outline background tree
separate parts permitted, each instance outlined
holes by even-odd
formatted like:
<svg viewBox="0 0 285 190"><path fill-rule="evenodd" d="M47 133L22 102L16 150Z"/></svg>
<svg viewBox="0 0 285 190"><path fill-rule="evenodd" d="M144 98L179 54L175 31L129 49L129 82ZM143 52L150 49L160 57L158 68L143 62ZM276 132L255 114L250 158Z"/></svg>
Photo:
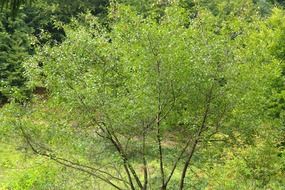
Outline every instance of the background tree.
<svg viewBox="0 0 285 190"><path fill-rule="evenodd" d="M0 46L0 92L0 103L1 105L11 99L23 100L27 95L28 90L25 86L25 79L23 75L24 68L22 66L22 61L29 55L30 47L29 35L33 31L24 23L24 15L19 16L18 18L14 20L8 17L7 13L1 13L0 37L1 41Z"/></svg>

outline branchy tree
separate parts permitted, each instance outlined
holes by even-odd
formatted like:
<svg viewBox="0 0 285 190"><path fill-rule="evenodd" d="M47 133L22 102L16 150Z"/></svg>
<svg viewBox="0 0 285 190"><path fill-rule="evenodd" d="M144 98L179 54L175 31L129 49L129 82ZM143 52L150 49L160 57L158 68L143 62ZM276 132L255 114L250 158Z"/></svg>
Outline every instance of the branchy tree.
<svg viewBox="0 0 285 190"><path fill-rule="evenodd" d="M130 7L114 4L110 9L108 30L99 23L97 18L87 14L80 19L65 27L67 38L61 45L39 47L38 54L25 64L31 87L38 86L47 88L50 99L42 103L44 107L27 104L21 117L16 124L24 140L32 151L38 155L49 158L57 163L82 172L106 183L113 189L187 189L191 187L191 168L194 160L201 156L200 152L208 151L209 143L221 141L231 144L238 140L247 143L251 142L251 137L255 135L256 127L262 125L264 118L264 106L267 100L265 91L273 78L278 75L278 62L267 51L268 41L257 40L267 31L267 25L263 23L254 6L248 1L243 1L242 6L230 11L226 17L215 15L209 10L197 7L195 16L191 17L186 10L175 4L165 9L161 17L140 15Z"/></svg>

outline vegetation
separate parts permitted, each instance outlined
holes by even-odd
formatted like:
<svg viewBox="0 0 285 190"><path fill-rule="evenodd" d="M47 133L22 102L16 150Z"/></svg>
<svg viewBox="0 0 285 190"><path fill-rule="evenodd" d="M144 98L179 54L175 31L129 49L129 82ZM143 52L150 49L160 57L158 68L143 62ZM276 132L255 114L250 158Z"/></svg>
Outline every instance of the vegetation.
<svg viewBox="0 0 285 190"><path fill-rule="evenodd" d="M285 17L282 2L274 1L243 0L239 1L215 0L181 1L131 0L110 1L102 0L64 2L56 0L50 1L39 0L30 2L16 1L3 1L0 30L0 110L0 174L0 189L43 189L123 189L140 190L158 189L165 190L206 189L227 190L238 189L283 190L285 182L285 130L284 103Z"/></svg>

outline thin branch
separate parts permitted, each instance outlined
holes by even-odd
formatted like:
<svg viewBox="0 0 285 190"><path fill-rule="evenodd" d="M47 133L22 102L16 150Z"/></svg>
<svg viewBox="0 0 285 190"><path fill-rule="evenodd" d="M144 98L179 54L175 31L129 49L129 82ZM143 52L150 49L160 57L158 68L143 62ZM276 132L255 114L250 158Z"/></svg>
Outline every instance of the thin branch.
<svg viewBox="0 0 285 190"><path fill-rule="evenodd" d="M113 167L116 171L117 173L121 178L122 180L123 178L123 176L121 172L120 173L120 169L118 169L114 164ZM125 180L124 181L124 185L128 188L130 184L128 184L130 183Z"/></svg>
<svg viewBox="0 0 285 190"><path fill-rule="evenodd" d="M144 177L144 181L143 190L147 190L148 180L148 170L146 156L146 129L144 125L143 136L143 145L142 149L144 150L142 150L143 154L142 152L143 161L143 165Z"/></svg>
<svg viewBox="0 0 285 190"><path fill-rule="evenodd" d="M77 163L67 160L63 158L58 157L53 154L45 153L47 152L42 152L36 149L33 144L28 134L26 133L21 124L20 124L19 128L20 128L22 134L25 140L35 154L43 156L48 158L64 166L80 171L88 174L92 176L96 177L101 180L107 183L115 188L119 190L121 190L123 189L119 187L109 180L95 173L96 172L103 172L99 169L93 168L94 167L87 166ZM91 171L87 170L90 169L91 169ZM105 172L104 172L105 174L107 173ZM85 168L87 169L84 169ZM121 179L120 180L121 182Z"/></svg>
<svg viewBox="0 0 285 190"><path fill-rule="evenodd" d="M193 139L189 139L183 148L178 157L174 163L174 164L169 175L164 184L164 185L166 188L173 175L176 169L179 162L182 158L184 154L189 146L192 140Z"/></svg>
<svg viewBox="0 0 285 190"><path fill-rule="evenodd" d="M179 190L183 190L184 186L184 183L187 170L189 166L191 160L193 156L203 130L206 126L206 124L208 116L210 109L210 105L211 105L213 90L214 86L214 82L211 86L209 93L206 98L206 106L205 111L204 113L202 122L195 139L192 145L190 152L186 161L184 165L180 180L180 185Z"/></svg>
<svg viewBox="0 0 285 190"><path fill-rule="evenodd" d="M164 167L163 156L163 152L161 142L161 126L160 126L162 110L161 95L162 91L161 93L161 60L157 59L159 53L155 52L154 47L150 38L148 34L148 36L149 46L153 55L156 59L155 61L156 63L156 69L157 75L156 88L158 92L157 96L157 114L156 123L157 133L156 137L159 154L160 173L161 177L161 182L162 186L161 189L166 189L164 188L165 176Z"/></svg>

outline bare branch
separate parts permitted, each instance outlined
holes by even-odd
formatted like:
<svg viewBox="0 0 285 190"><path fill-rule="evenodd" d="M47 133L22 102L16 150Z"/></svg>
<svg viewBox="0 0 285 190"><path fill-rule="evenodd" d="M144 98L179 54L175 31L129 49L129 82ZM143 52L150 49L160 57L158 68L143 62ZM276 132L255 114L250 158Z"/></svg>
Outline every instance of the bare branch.
<svg viewBox="0 0 285 190"><path fill-rule="evenodd" d="M148 169L146 157L146 129L144 125L143 138L143 145L142 149L143 149L142 155L143 159L143 165L144 177L144 181L143 190L147 190L148 180Z"/></svg>
<svg viewBox="0 0 285 190"><path fill-rule="evenodd" d="M189 154L184 165L180 180L180 185L179 190L183 190L185 177L186 175L187 170L189 166L191 160L193 156L198 143L204 128L206 127L206 124L208 116L210 110L210 106L211 104L213 91L214 85L214 83L213 83L210 88L209 93L206 97L206 106L201 125L198 131L194 141L193 143Z"/></svg>
<svg viewBox="0 0 285 190"><path fill-rule="evenodd" d="M42 152L36 149L31 140L31 139L27 133L26 133L21 124L20 123L19 127L24 138L27 143L35 154L43 156L48 158L64 166L83 172L95 177L107 183L115 188L119 190L121 190L123 189L116 185L108 179L96 173L97 172L99 172L110 175L108 176L111 176L112 175L100 169L96 168L95 168L70 161L66 159L58 157L55 155L51 153L47 152ZM120 181L125 181L116 177L112 176L113 179L116 179Z"/></svg>

